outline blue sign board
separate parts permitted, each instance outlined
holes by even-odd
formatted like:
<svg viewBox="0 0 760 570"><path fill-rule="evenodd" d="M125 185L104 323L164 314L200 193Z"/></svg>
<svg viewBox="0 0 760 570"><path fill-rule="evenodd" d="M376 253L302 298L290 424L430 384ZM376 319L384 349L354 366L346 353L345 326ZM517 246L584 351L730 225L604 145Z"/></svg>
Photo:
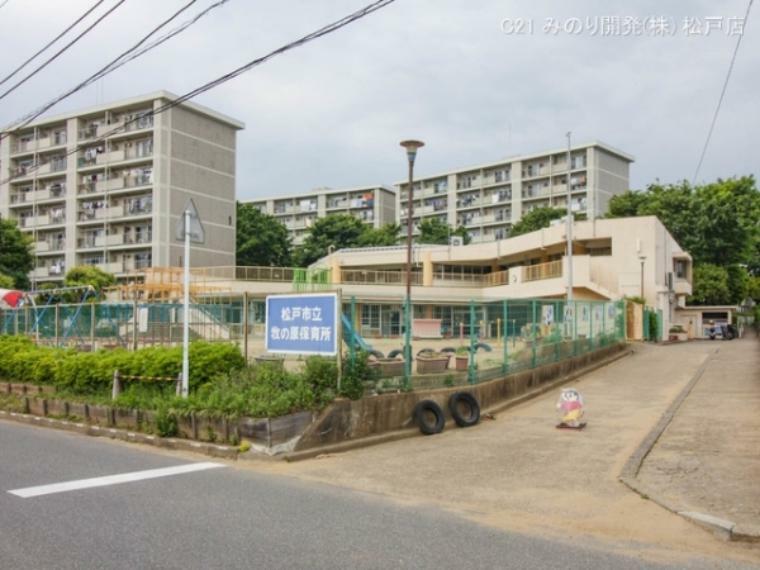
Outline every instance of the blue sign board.
<svg viewBox="0 0 760 570"><path fill-rule="evenodd" d="M265 345L267 352L282 353L329 355L334 356L338 350L338 302L336 293L321 294L271 295L266 297L266 336Z"/></svg>

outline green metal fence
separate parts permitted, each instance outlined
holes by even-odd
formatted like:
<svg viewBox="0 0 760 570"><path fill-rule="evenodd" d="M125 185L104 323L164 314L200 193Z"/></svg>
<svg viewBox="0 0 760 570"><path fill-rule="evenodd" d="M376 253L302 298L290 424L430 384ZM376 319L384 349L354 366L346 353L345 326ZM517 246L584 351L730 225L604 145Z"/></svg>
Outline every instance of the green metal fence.
<svg viewBox="0 0 760 570"><path fill-rule="evenodd" d="M555 362L625 340L625 302L573 301L538 299L520 299L489 302L439 303L413 303L407 310L403 299L383 302L343 298L343 312L352 331L344 331L346 357L354 360L362 349L380 357L373 364L383 376L377 386L389 389L460 385L485 381L504 374ZM0 333L26 335L42 344L91 350L121 347L131 349L157 345L170 346L182 343L183 307L175 303L101 302L69 305L64 304L0 311ZM248 359L264 354L265 303L263 298L252 298L244 295L217 298L212 302L191 304L188 314L191 338L215 342L235 342ZM648 309L644 315L645 339L661 334L662 315ZM286 359L300 359L297 355Z"/></svg>

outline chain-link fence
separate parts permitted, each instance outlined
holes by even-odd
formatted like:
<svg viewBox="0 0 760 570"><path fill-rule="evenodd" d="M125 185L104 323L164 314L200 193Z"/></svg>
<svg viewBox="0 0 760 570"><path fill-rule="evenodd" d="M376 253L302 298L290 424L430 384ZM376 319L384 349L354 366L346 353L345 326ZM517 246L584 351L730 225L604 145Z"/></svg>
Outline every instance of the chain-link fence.
<svg viewBox="0 0 760 570"><path fill-rule="evenodd" d="M506 300L486 303L413 303L407 311L403 299L380 302L343 297L343 322L344 354L351 360L363 351L369 353L380 378L377 386L392 389L476 383L508 373L558 361L625 340L626 302L576 301L537 299ZM101 302L76 304L61 304L0 311L0 333L25 335L42 344L87 350L177 345L181 343L184 316L181 303ZM191 303L188 313L191 340L236 343L249 361L265 353L265 300L242 295L216 298L213 302ZM302 360L296 355L287 355L286 360Z"/></svg>

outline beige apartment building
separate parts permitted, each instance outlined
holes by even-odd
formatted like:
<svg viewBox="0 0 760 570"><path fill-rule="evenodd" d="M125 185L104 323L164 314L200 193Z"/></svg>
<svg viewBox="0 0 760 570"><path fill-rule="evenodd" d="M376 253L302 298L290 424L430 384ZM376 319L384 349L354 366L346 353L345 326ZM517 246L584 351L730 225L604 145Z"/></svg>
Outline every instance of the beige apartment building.
<svg viewBox="0 0 760 570"><path fill-rule="evenodd" d="M478 166L459 169L431 176L415 177L413 201L415 231L420 219L436 217L452 226L465 226L473 242L488 242L506 238L511 226L532 209L540 207L567 207L567 148L550 151L515 157ZM629 189L629 164L635 160L632 156L600 142L572 146L569 172L571 189L571 209L592 219L605 213L610 198ZM395 183L398 192L397 210L402 227L407 223L407 182Z"/></svg>
<svg viewBox="0 0 760 570"><path fill-rule="evenodd" d="M396 197L394 191L383 186L368 186L344 189L318 188L311 193L243 201L276 218L285 225L293 239L293 243L297 245L302 243L308 230L316 219L332 214L347 213L376 228L389 223L396 223Z"/></svg>
<svg viewBox="0 0 760 570"><path fill-rule="evenodd" d="M173 93L163 91L40 120L20 129L7 131L0 145L0 215L14 220L33 239L36 264L31 276L34 283L61 281L67 269L79 265L94 265L120 277L149 267L182 265L183 246L175 237L175 227L190 198L194 202L205 230L205 244L192 244L191 263L194 267L235 264L235 152L237 131L245 127L243 123L195 103L186 102L154 115L153 111L177 98Z"/></svg>

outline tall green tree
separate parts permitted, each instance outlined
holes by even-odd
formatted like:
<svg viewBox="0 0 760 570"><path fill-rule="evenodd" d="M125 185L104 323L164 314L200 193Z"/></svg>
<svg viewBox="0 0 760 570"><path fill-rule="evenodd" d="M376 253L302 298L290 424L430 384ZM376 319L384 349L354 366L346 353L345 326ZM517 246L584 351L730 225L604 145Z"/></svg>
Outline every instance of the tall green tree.
<svg viewBox="0 0 760 570"><path fill-rule="evenodd" d="M752 176L744 176L693 187L687 181L671 185L652 184L641 192L627 192L611 199L608 212L609 217L640 215L656 215L680 245L691 254L696 264L707 263L723 266L745 263L752 270L760 270L760 194Z"/></svg>
<svg viewBox="0 0 760 570"><path fill-rule="evenodd" d="M15 280L11 277L7 275L0 273L0 288L11 289L15 287Z"/></svg>
<svg viewBox="0 0 760 570"><path fill-rule="evenodd" d="M237 265L245 266L290 266L292 261L292 245L290 236L286 227L274 217L264 213L251 205L237 202L236 254Z"/></svg>
<svg viewBox="0 0 760 570"><path fill-rule="evenodd" d="M448 244L450 237L455 236L462 237L465 244L470 243L471 239L465 227L461 226L454 228L436 217L432 218L426 218L422 219L419 225L419 243L430 244Z"/></svg>
<svg viewBox="0 0 760 570"><path fill-rule="evenodd" d="M539 230L550 226L551 221L562 218L566 215L566 209L560 208L555 208L543 207L534 209L522 216L520 220L513 225L509 235L512 237Z"/></svg>
<svg viewBox="0 0 760 570"><path fill-rule="evenodd" d="M30 284L28 274L34 267L31 238L21 232L14 221L0 218L0 273L11 277L14 282L14 287L20 289L28 289Z"/></svg>
<svg viewBox="0 0 760 570"><path fill-rule="evenodd" d="M695 267L693 272L692 295L689 299L689 304L704 305L726 305L732 303L728 272L725 268L713 264L703 263Z"/></svg>
<svg viewBox="0 0 760 570"><path fill-rule="evenodd" d="M365 225L365 230L359 239L359 245L364 246L391 246L399 243L400 226L397 224L386 224L378 228L373 228Z"/></svg>
<svg viewBox="0 0 760 570"><path fill-rule="evenodd" d="M95 266L87 265L81 265L68 270L64 278L64 286L69 287L77 287L92 286L96 294L91 300L102 299L104 296L103 290L116 284L116 280L113 274L106 272ZM81 299L83 295L80 293L72 293L64 296L70 302L75 302Z"/></svg>
<svg viewBox="0 0 760 570"><path fill-rule="evenodd" d="M309 229L302 245L296 248L293 258L296 266L305 267L327 255L331 247L336 250L343 248L356 247L362 245L362 240L367 228L361 220L349 214L334 214L317 219Z"/></svg>

